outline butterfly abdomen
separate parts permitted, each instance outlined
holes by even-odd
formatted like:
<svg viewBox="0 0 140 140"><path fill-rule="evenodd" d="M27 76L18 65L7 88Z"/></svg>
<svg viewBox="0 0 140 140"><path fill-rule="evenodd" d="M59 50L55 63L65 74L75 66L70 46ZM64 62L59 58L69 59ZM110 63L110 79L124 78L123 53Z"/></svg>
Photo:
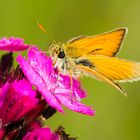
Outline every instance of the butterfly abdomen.
<svg viewBox="0 0 140 140"><path fill-rule="evenodd" d="M89 68L93 68L94 67L93 62L92 64L89 60L85 59L80 59L82 60L76 61L75 59L76 65L81 65L89 67Z"/></svg>

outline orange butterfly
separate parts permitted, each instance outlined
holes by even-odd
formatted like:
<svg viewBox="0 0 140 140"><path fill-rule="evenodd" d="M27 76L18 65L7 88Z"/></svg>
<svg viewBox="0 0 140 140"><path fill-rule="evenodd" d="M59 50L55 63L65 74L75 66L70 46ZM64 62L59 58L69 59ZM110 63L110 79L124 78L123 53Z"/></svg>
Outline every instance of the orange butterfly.
<svg viewBox="0 0 140 140"><path fill-rule="evenodd" d="M116 88L122 93L125 95L127 95L119 85L118 82L127 82L135 81L140 79L140 63L123 59L122 59L115 57L120 48L120 47L125 36L127 32L127 28L120 28L113 31L94 36L83 36L77 37L69 41L65 44L62 44L52 43L49 50L50 50L50 54L52 57L54 61L55 65L61 69L61 71L66 73L70 71L71 74L72 72L72 76L77 77L83 73L83 74L87 74L96 78L104 81L110 84Z"/></svg>

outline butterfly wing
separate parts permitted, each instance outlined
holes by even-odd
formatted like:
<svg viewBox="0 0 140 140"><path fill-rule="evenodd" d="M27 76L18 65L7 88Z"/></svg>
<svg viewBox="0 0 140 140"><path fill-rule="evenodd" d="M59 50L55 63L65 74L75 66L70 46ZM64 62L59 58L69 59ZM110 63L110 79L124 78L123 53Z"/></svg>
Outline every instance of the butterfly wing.
<svg viewBox="0 0 140 140"><path fill-rule="evenodd" d="M88 70L88 74L89 74L97 78L98 79L102 80L108 83L120 91L120 92L126 96L126 94L124 90L116 83L112 81L108 78L101 74L97 71L94 69L92 69L88 67L82 66L84 65L81 65L77 66L78 69L82 71L87 73Z"/></svg>
<svg viewBox="0 0 140 140"><path fill-rule="evenodd" d="M65 51L69 57L74 58L76 58L83 55L100 55L111 56L115 56L115 55L118 51L120 47L126 33L127 29L125 28L119 28L121 29L117 29L111 32L106 33L95 36L89 36L85 37L83 36L75 38L69 41L64 47Z"/></svg>
<svg viewBox="0 0 140 140"><path fill-rule="evenodd" d="M98 78L99 79L103 80L107 82L112 85L118 89L123 93L124 93L122 89L120 87L116 82L120 82L135 81L140 79L140 63L123 59L118 58L114 57L111 57L99 55L91 56L93 55L89 55L87 56L83 56L76 59L77 68L81 71L82 71Z"/></svg>

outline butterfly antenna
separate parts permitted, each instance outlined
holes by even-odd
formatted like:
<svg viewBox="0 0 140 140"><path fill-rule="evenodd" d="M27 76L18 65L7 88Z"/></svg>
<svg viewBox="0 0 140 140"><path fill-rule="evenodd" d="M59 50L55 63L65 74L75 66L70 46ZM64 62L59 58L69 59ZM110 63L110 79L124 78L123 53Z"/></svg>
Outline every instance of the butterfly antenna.
<svg viewBox="0 0 140 140"><path fill-rule="evenodd" d="M48 35L48 33L43 26L39 23L37 23L38 28L43 32ZM56 44L56 42L53 38L53 37L49 35L49 38L54 42L52 43Z"/></svg>

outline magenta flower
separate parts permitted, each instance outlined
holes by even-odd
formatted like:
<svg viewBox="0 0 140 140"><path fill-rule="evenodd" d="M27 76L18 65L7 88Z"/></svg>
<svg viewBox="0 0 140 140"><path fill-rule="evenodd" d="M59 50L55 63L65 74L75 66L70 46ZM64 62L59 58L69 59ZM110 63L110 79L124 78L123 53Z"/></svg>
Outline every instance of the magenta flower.
<svg viewBox="0 0 140 140"><path fill-rule="evenodd" d="M32 87L27 80L23 79L24 80L15 81L12 83L7 83L1 87L3 88L1 89L0 90L0 126L1 124L0 128L1 128L8 125L8 124L12 122L16 122L18 121L26 115L37 106L38 100L36 97L36 91L32 90Z"/></svg>
<svg viewBox="0 0 140 140"><path fill-rule="evenodd" d="M13 37L7 38L5 37L1 39L0 42L0 50L11 51L9 52L21 51L25 50L29 48L29 45L25 44L24 43L23 39L19 38L15 38Z"/></svg>
<svg viewBox="0 0 140 140"><path fill-rule="evenodd" d="M85 105L80 102L82 98L86 98L86 93L82 88L81 90L80 82L73 78L72 86L70 83L71 78L58 72L57 68L53 68L52 59L45 55L46 54L37 48L37 47L25 44L23 40L19 38L9 37L11 38L4 38L0 39L0 50L8 51L8 53L1 56L0 61L0 139L6 139L10 140L14 139L31 140L37 139L38 140L46 140L72 139L74 140L78 138L70 137L69 134L65 133L64 129L61 125L53 132L48 128L43 126L43 120L51 117L58 111L63 113L64 111L62 105L76 112L88 115L94 115L94 111L92 108ZM14 57L12 56L13 52L26 50L26 49L30 48L28 52L28 57L27 61L21 54L17 58L17 62L20 64L14 69L13 63Z"/></svg>
<svg viewBox="0 0 140 140"><path fill-rule="evenodd" d="M3 128L1 129L0 130L0 140L3 140L5 135L6 130Z"/></svg>
<svg viewBox="0 0 140 140"><path fill-rule="evenodd" d="M42 128L41 122L36 120L33 120L33 121L29 123L26 127L26 131L28 132L29 131L33 131L35 129Z"/></svg>
<svg viewBox="0 0 140 140"><path fill-rule="evenodd" d="M58 136L52 132L51 132L50 128L37 128L32 131L27 133L23 138L23 140L36 140L34 139L39 140L59 140Z"/></svg>
<svg viewBox="0 0 140 140"><path fill-rule="evenodd" d="M60 76L59 76L57 71L53 67L51 58L46 56L43 52L38 50L38 49L34 47L30 49L28 53L28 60L27 60L23 57L20 54L17 58L17 60L24 74L30 82L31 84L36 86L39 91L42 95L49 105L61 112L64 112L62 106L63 105L72 110L76 112L77 112L89 115L93 115L94 113L94 111L90 108L92 107L88 107L81 103L80 104L80 99L85 97L85 91L83 91L80 87L80 83L74 79L73 80L72 90L71 91L70 81L70 77L60 74ZM72 95L71 93L72 91Z"/></svg>

